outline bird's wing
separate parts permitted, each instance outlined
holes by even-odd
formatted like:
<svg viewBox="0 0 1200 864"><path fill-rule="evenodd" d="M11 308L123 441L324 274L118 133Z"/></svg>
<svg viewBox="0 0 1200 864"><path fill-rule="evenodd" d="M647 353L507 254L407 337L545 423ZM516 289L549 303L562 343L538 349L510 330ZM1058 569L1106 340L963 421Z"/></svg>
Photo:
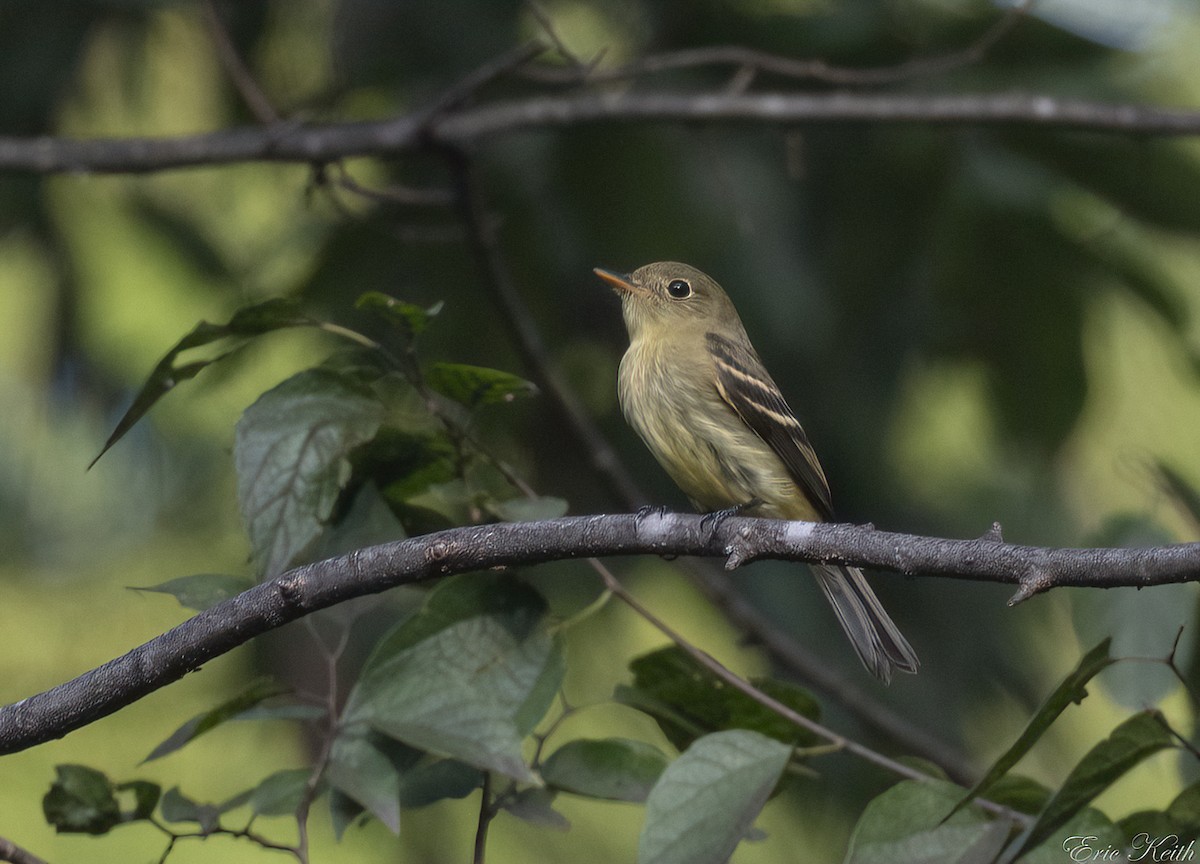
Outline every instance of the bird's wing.
<svg viewBox="0 0 1200 864"><path fill-rule="evenodd" d="M793 478L823 520L832 520L833 514L828 483L814 451L801 425L785 401L780 391L749 344L740 344L715 333L708 333L705 340L714 363L719 394L735 412L771 449L784 463Z"/></svg>

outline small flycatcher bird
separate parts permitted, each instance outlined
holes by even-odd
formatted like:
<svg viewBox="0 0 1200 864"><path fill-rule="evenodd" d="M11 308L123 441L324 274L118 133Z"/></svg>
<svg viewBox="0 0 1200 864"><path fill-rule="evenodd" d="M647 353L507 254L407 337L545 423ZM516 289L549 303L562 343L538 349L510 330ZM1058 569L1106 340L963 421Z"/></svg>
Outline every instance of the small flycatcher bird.
<svg viewBox="0 0 1200 864"><path fill-rule="evenodd" d="M618 393L624 416L669 475L702 513L736 508L752 515L792 520L832 521L833 513L827 480L806 434L753 348L733 303L717 282L693 267L672 261L645 265L627 276L597 268L594 272L617 291L631 343L619 367ZM916 654L885 611L860 570L849 566L812 564L813 573L865 668L886 683L895 669L915 673L919 664Z"/></svg>

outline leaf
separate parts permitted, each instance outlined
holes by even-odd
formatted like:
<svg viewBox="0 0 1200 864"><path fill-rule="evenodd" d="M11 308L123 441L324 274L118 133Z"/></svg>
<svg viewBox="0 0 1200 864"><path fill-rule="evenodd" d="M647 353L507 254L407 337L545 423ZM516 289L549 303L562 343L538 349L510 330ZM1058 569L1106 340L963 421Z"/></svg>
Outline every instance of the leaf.
<svg viewBox="0 0 1200 864"><path fill-rule="evenodd" d="M439 362L431 364L425 374L427 383L432 389L453 400L472 408L482 405L510 402L519 397L535 395L538 391L534 384L510 373L494 369L469 365Z"/></svg>
<svg viewBox="0 0 1200 864"><path fill-rule="evenodd" d="M470 794L482 784L483 776L479 770L456 760L425 756L420 762L401 773L399 795L399 801L402 808L419 808L447 799L460 799Z"/></svg>
<svg viewBox="0 0 1200 864"><path fill-rule="evenodd" d="M667 757L657 748L645 742L621 738L610 738L599 740L578 739L567 743L551 754L540 770L548 787L600 799L643 802L668 763Z"/></svg>
<svg viewBox="0 0 1200 864"><path fill-rule="evenodd" d="M64 764L55 767L56 777L42 802L44 816L58 833L85 833L95 835L104 834L123 821L113 785L106 775L99 771L82 765Z"/></svg>
<svg viewBox="0 0 1200 864"><path fill-rule="evenodd" d="M1167 811L1169 815L1183 825L1189 833L1200 834L1200 782L1196 782L1179 793L1169 806Z"/></svg>
<svg viewBox="0 0 1200 864"><path fill-rule="evenodd" d="M433 512L445 518L451 524L458 525L470 523L470 498L462 479L456 478L446 482L430 484L420 492L405 499L405 504Z"/></svg>
<svg viewBox="0 0 1200 864"><path fill-rule="evenodd" d="M793 746L808 746L817 742L811 733L798 727L740 692L732 689L676 646L672 645L635 659L629 664L635 678L633 688L619 688L614 697L619 701L636 707L655 718L664 734L678 749L683 750L698 736L708 732L736 728L753 730ZM767 694L801 714L815 720L819 718L819 705L804 689L795 685L770 679L753 679L753 683Z"/></svg>
<svg viewBox="0 0 1200 864"><path fill-rule="evenodd" d="M396 835L400 829L400 767L414 764L420 757L420 752L414 749L390 740L359 723L352 723L344 721L333 743L325 776L329 783L345 796L367 810ZM331 796L331 805L337 822L340 799Z"/></svg>
<svg viewBox="0 0 1200 864"><path fill-rule="evenodd" d="M488 509L495 515L506 522L527 522L554 519L565 515L569 505L565 499L549 496L540 496L535 498L517 497L502 501L489 502Z"/></svg>
<svg viewBox="0 0 1200 864"><path fill-rule="evenodd" d="M552 806L555 796L553 791L543 788L526 788L514 795L503 800L502 805L504 810L521 819L534 825L560 831L570 830L570 822Z"/></svg>
<svg viewBox="0 0 1200 864"><path fill-rule="evenodd" d="M267 680L258 680L242 691L214 708L193 717L180 726L176 731L152 750L142 763L155 760L176 751L195 739L271 697L280 695L287 692L286 688Z"/></svg>
<svg viewBox="0 0 1200 864"><path fill-rule="evenodd" d="M162 796L160 810L164 819L169 822L194 822L199 824L202 832L209 833L218 826L222 809L214 804L201 804L183 795L178 787L172 787Z"/></svg>
<svg viewBox="0 0 1200 864"><path fill-rule="evenodd" d="M229 599L252 587L254 583L248 579L227 574L205 573L180 577L152 586L131 586L131 590L142 592L151 592L168 594L175 597L182 607L203 611Z"/></svg>
<svg viewBox="0 0 1200 864"><path fill-rule="evenodd" d="M778 781L791 756L791 747L757 733L743 730L729 730L699 738L665 770L647 797L645 823L639 839L638 864L723 864L750 828Z"/></svg>
<svg viewBox="0 0 1200 864"><path fill-rule="evenodd" d="M1068 705L1081 702L1087 695L1085 686L1094 676L1114 662L1109 653L1111 639L1105 639L1083 657L1078 665L1055 690L1036 713L1017 740L993 765L979 782L959 800L950 812L950 816L960 810L969 802L983 794L1027 753Z"/></svg>
<svg viewBox="0 0 1200 864"><path fill-rule="evenodd" d="M234 451L239 503L256 558L266 579L279 574L321 533L342 488L350 477L349 453L374 436L384 416L384 408L370 390L329 371L318 368L299 373L261 396L243 415L237 424Z"/></svg>
<svg viewBox="0 0 1200 864"><path fill-rule="evenodd" d="M307 768L279 770L265 778L251 793L250 803L255 815L272 816L284 816L296 813L305 794L313 771Z"/></svg>
<svg viewBox="0 0 1200 864"><path fill-rule="evenodd" d="M907 780L895 785L869 803L854 829L846 858L846 864L981 864L992 861L1003 848L1013 826L1007 821L990 819L977 809L956 810L949 818L942 818L962 792L958 786L942 780L919 781Z"/></svg>
<svg viewBox="0 0 1200 864"><path fill-rule="evenodd" d="M398 324L410 341L421 334L432 320L441 312L444 304L440 301L429 307L423 307L397 299L376 291L371 291L360 295L355 304L356 308L374 313L394 324Z"/></svg>
<svg viewBox="0 0 1200 864"><path fill-rule="evenodd" d="M161 796L161 786L148 781L133 780L117 784L115 788L119 792L132 792L134 797L134 810L122 813L122 821L130 821L150 819Z"/></svg>
<svg viewBox="0 0 1200 864"><path fill-rule="evenodd" d="M1173 746L1173 740L1157 711L1146 711L1134 715L1114 729L1109 737L1092 748L1071 772L1062 786L1047 804L1028 833L1021 848L1022 853L1040 844L1125 773L1152 754Z"/></svg>
<svg viewBox="0 0 1200 864"><path fill-rule="evenodd" d="M412 746L457 759L482 770L493 770L525 782L537 782L522 756L520 743L545 712L558 689L564 672L560 641L545 625L546 601L534 589L510 577L474 574L443 581L430 595L422 611L389 633L373 653L348 701L344 716L347 723L363 723Z"/></svg>
<svg viewBox="0 0 1200 864"><path fill-rule="evenodd" d="M1122 831L1106 816L1098 810L1089 807L1082 810L1058 831L1039 846L1021 857L1020 864L1061 864L1078 861L1090 862L1139 860L1124 857L1121 853L1127 847ZM1147 856L1141 860L1149 861L1154 860Z"/></svg>
<svg viewBox="0 0 1200 864"><path fill-rule="evenodd" d="M164 396L180 383L195 377L203 369L229 356L253 337L279 329L301 326L316 326L316 321L300 313L299 304L292 300L275 298L240 309L223 325L202 321L172 347L156 366L100 451L88 466L90 468L118 441ZM226 339L234 339L237 344L209 359L177 364L178 356L188 350L203 346Z"/></svg>

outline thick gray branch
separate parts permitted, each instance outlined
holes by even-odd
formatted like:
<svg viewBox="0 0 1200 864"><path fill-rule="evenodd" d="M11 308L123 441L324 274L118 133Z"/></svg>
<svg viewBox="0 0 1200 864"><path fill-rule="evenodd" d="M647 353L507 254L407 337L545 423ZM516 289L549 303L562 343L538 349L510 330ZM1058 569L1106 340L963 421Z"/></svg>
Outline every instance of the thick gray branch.
<svg viewBox="0 0 1200 864"><path fill-rule="evenodd" d="M185 167L259 161L272 161L322 164L357 156L385 156L417 151L431 143L461 147L515 132L604 123L663 122L754 122L796 126L812 123L929 123L943 125L1012 125L1163 136L1200 134L1200 112L1126 104L1109 104L1021 94L932 96L922 95L841 93L798 94L625 92L551 97L543 96L440 111L424 110L390 120L314 126L288 122L170 138L133 138L76 140L50 137L24 138L0 136L0 169L36 172L144 173Z"/></svg>
<svg viewBox="0 0 1200 864"><path fill-rule="evenodd" d="M345 556L299 567L198 615L124 655L55 688L0 709L0 754L15 752L57 738L112 713L261 634L343 600L462 572L578 558L641 554L721 556L734 565L756 558L847 562L900 573L941 575L1018 585L1018 599L1058 586L1142 586L1200 580L1200 543L1136 549L1054 549L1005 544L994 531L976 540L950 540L889 533L862 526L819 524L733 517L717 524L696 514L650 514L642 518L630 515L582 516L539 522L463 527L360 550Z"/></svg>

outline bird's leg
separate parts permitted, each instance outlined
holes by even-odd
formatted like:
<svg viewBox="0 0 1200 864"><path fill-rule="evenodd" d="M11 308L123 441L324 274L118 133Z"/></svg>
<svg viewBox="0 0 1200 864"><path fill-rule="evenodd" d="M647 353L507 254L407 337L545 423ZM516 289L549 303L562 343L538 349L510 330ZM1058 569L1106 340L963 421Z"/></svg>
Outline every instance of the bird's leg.
<svg viewBox="0 0 1200 864"><path fill-rule="evenodd" d="M764 503L760 498L755 497L745 502L726 508L709 512L702 517L700 526L702 531L708 529L710 533L715 533L723 522L730 517L739 515Z"/></svg>

